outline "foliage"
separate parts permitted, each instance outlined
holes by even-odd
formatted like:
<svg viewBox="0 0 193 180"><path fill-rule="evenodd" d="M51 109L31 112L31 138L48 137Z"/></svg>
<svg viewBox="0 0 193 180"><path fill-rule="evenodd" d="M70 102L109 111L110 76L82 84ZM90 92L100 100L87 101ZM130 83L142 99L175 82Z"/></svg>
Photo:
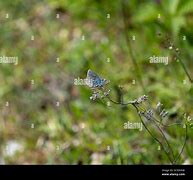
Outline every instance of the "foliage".
<svg viewBox="0 0 193 180"><path fill-rule="evenodd" d="M184 116L192 118L193 90L192 84L188 75L193 78L192 50L193 6L192 0L149 0L145 1L133 0L111 1L91 0L54 0L44 1L32 0L28 1L16 0L0 1L0 17L1 25L0 30L1 56L18 56L18 65L0 63L0 96L1 100L0 133L0 162L7 164L120 164L169 164L168 159L162 150L158 150L158 145L146 131L130 130L125 130L123 126L125 122L140 122L139 117L133 106L117 106L99 101L97 103L90 100L91 91L87 86L74 86L74 78L86 78L87 69L91 69L110 81L111 95L118 103L121 98L119 87L123 86L124 101L135 99L144 94L148 95L151 106L155 107L157 102L161 102L167 110L171 122L181 122ZM180 152L184 138L184 128L170 128L167 136L175 153ZM186 145L178 163L193 163L192 143L193 133L189 126ZM169 56L169 65L149 63L149 56Z"/></svg>

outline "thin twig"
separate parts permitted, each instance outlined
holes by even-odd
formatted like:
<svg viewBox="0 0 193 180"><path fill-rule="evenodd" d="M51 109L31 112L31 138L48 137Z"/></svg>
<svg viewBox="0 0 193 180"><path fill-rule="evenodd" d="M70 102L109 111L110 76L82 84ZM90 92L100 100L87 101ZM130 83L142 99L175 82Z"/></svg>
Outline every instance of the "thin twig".
<svg viewBox="0 0 193 180"><path fill-rule="evenodd" d="M185 134L185 138L184 143L180 152L174 161L175 164L179 159L181 155L184 150L187 140L188 129L186 124L185 127L186 125Z"/></svg>
<svg viewBox="0 0 193 180"><path fill-rule="evenodd" d="M180 64L185 72L185 73L187 76L190 82L193 83L193 81L184 63L181 59L181 58L176 52L175 54L178 59L180 63Z"/></svg>
<svg viewBox="0 0 193 180"><path fill-rule="evenodd" d="M138 111L137 105L136 107L133 103L133 105L138 113L138 117L139 116L141 121L145 128L155 141L158 142L164 151L169 160L172 165L173 163L173 162L170 157L170 156L166 150L165 149L163 145L151 132L147 127L141 117Z"/></svg>
<svg viewBox="0 0 193 180"><path fill-rule="evenodd" d="M123 105L127 105L135 103L135 101L130 101L126 103L120 102L115 101L111 99L109 95L105 97L107 97L107 99L108 99L115 104Z"/></svg>
<svg viewBox="0 0 193 180"><path fill-rule="evenodd" d="M155 121L153 121L156 126L161 133L163 137L166 142L171 153L172 153L173 159L175 159L174 152L173 154L173 149L172 149L170 144L165 135L161 128L159 127Z"/></svg>

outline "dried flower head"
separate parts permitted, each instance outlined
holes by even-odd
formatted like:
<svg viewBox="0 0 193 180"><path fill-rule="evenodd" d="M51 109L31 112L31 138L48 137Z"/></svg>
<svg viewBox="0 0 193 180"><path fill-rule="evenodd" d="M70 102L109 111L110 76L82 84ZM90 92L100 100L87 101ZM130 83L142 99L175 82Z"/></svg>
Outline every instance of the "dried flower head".
<svg viewBox="0 0 193 180"><path fill-rule="evenodd" d="M144 101L148 100L148 96L144 95L142 96L141 96L137 99L135 100L135 104L139 104L144 102Z"/></svg>
<svg viewBox="0 0 193 180"><path fill-rule="evenodd" d="M147 119L148 121L152 120L154 114L152 109L151 109L144 111L140 111L138 112L139 114L140 115Z"/></svg>

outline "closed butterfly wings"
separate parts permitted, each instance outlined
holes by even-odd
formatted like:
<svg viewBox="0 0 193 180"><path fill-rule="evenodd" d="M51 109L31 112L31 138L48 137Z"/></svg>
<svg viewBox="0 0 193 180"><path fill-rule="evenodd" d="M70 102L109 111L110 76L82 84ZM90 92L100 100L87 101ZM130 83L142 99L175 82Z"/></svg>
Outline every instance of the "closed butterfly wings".
<svg viewBox="0 0 193 180"><path fill-rule="evenodd" d="M86 77L87 81L87 85L92 89L96 89L99 88L99 89L104 87L108 82L109 84L109 81L105 79L99 77L96 73L91 70L88 70L87 75L87 79Z"/></svg>

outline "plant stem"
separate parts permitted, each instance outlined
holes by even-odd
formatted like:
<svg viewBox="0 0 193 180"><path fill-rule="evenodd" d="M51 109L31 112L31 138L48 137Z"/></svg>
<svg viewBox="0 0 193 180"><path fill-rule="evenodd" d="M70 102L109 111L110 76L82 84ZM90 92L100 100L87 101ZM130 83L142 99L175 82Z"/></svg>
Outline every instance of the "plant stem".
<svg viewBox="0 0 193 180"><path fill-rule="evenodd" d="M165 149L163 145L152 133L147 127L141 117L138 110L137 106L133 104L133 105L135 108L141 121L145 128L155 141L158 142L164 151L169 160L172 165L173 163L172 159L171 159L169 154L168 153Z"/></svg>
<svg viewBox="0 0 193 180"><path fill-rule="evenodd" d="M193 83L193 81L184 63L181 59L179 55L176 53L175 54L178 59L180 63L180 64L185 72L190 82Z"/></svg>
<svg viewBox="0 0 193 180"><path fill-rule="evenodd" d="M156 126L161 133L163 137L166 142L171 153L172 153L173 159L175 159L174 152L173 154L173 149L172 149L170 144L165 135L161 128L159 127L155 121L153 121Z"/></svg>
<svg viewBox="0 0 193 180"><path fill-rule="evenodd" d="M188 129L186 124L185 126L186 126L185 134L185 138L184 143L180 152L174 161L175 164L179 159L181 155L184 150L187 140Z"/></svg>
<svg viewBox="0 0 193 180"><path fill-rule="evenodd" d="M134 104L136 102L134 101L130 101L126 103L120 102L115 101L111 99L109 95L107 96L106 96L108 100L109 100L115 104L124 105Z"/></svg>

